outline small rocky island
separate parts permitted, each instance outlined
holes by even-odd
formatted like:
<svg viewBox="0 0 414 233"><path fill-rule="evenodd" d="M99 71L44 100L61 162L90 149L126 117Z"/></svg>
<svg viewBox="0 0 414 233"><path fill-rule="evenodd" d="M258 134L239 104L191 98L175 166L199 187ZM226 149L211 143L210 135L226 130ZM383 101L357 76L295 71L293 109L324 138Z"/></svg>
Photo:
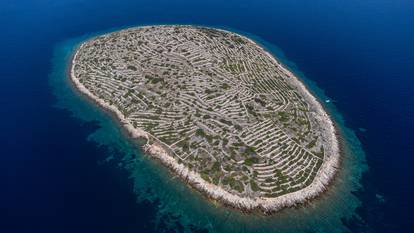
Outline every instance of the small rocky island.
<svg viewBox="0 0 414 233"><path fill-rule="evenodd" d="M71 80L79 90L101 106L115 114L122 125L134 138L146 138L146 143L143 147L146 152L158 159L191 186L217 202L248 212L255 211L269 213L304 202L315 197L325 190L338 169L340 153L335 129L332 121L321 105L297 78L264 49L248 38L228 31L204 27L171 25L138 27L114 32L93 38L85 42L77 49L71 64Z"/></svg>

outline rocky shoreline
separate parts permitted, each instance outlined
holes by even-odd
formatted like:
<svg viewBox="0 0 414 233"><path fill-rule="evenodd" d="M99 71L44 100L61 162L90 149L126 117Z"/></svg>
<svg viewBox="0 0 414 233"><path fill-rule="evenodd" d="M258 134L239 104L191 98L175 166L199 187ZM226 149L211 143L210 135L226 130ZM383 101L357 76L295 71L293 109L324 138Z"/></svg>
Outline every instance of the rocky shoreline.
<svg viewBox="0 0 414 233"><path fill-rule="evenodd" d="M71 61L70 72L70 79L78 91L94 101L103 108L113 113L119 121L124 129L129 133L132 138L143 138L147 139L147 143L142 147L146 152L155 158L159 159L163 164L179 176L192 187L199 191L209 198L215 200L224 205L246 212L260 212L266 214L270 214L287 207L291 207L308 201L318 196L327 189L336 174L340 160L340 152L336 129L331 119L322 106L317 100L296 77L289 70L285 68L268 52L263 49L267 56L269 56L290 79L291 84L299 90L310 104L312 109L319 116L318 121L320 123L324 142L331 147L326 148L329 152L330 156L325 158L312 183L308 186L298 191L272 198L260 197L254 198L238 196L225 190L221 187L208 182L201 177L199 173L192 171L182 164L178 163L173 157L169 155L165 145L149 133L141 129L134 127L115 106L109 104L96 96L83 85L74 75L74 67L78 52L84 44L81 44L75 53ZM257 43L248 38L243 36L243 37L261 48ZM155 143L148 143L153 140Z"/></svg>

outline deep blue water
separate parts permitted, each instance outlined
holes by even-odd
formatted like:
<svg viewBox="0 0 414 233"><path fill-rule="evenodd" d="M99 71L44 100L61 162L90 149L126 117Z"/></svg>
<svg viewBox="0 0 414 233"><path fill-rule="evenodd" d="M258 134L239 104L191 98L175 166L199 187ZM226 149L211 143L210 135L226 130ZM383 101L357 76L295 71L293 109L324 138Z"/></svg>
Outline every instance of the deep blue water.
<svg viewBox="0 0 414 233"><path fill-rule="evenodd" d="M65 58L71 50L64 45L75 44L71 39L98 32L134 25L173 23L208 25L228 28L254 35L268 47L274 45L282 50L292 69L303 72L310 84L314 83L334 102L331 108L343 117L343 127L355 132L365 153L361 153L358 141L350 140L349 147L356 157L364 156L369 168L360 181L362 189L347 191L349 180L358 174L353 167L363 166L353 158L342 179L341 194L331 194L309 210L324 214L317 218L306 217L307 210L293 210L278 218L297 224L313 224L313 231L328 232L337 224L338 229L348 228L352 232L410 232L414 192L412 167L414 163L414 90L414 2L409 0L386 0L246 1L192 1L188 0L174 1L163 0L151 1L71 0L54 1L2 0L0 4L0 105L1 154L0 152L0 232L181 232L186 231L203 232L226 229L248 232L256 228L246 225L237 228L230 223L244 220L232 212L215 210L193 192L186 205L178 203L189 191L177 181L165 179L169 173L147 159L124 138L110 118L71 93L62 80L54 79L64 70ZM196 220L204 210L208 219ZM272 226L270 221L262 219L267 230ZM324 206L324 201L332 204L332 210ZM350 216L337 222L347 212ZM278 216L272 218L277 227ZM301 220L292 219L300 215ZM295 231L302 229L299 225Z"/></svg>

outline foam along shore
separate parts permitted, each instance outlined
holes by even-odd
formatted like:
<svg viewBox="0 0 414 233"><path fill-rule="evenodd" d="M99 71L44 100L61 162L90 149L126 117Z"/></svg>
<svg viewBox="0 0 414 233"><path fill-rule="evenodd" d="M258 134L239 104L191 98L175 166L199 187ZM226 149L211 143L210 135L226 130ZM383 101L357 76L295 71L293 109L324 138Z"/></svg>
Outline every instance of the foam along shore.
<svg viewBox="0 0 414 233"><path fill-rule="evenodd" d="M245 212L253 212L258 211L266 214L273 213L284 208L294 206L301 203L304 203L316 197L326 190L328 186L334 177L338 169L340 153L335 127L332 121L321 105L317 100L298 79L294 74L284 67L269 53L249 38L242 36L263 50L266 54L286 75L290 77L289 82L301 92L308 102L314 112L316 118L325 132L322 133L324 143L331 146L327 148L329 156L325 156L324 160L311 184L297 191L274 197L244 197L227 191L223 188L217 185L208 182L203 179L200 174L191 170L170 155L166 145L148 132L133 126L124 116L118 108L97 97L76 78L74 69L78 53L87 42L82 43L77 49L71 61L70 74L70 79L74 85L80 92L96 102L100 106L114 114L121 124L124 129L129 133L132 138L144 138L148 141L143 147L145 152L158 159L191 186L202 193L209 198L215 200L224 205L238 209Z"/></svg>

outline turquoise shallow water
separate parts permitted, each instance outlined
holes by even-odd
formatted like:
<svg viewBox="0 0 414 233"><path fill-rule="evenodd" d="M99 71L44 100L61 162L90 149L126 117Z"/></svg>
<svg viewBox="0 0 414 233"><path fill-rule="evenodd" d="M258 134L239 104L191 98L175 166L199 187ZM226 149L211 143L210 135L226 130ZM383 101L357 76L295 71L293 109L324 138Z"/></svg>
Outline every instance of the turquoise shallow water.
<svg viewBox="0 0 414 233"><path fill-rule="evenodd" d="M77 93L70 84L67 75L68 63L75 48L84 40L96 34L91 34L63 41L55 46L52 63L53 67L50 77L50 84L58 100L56 107L69 110L75 117L85 122L97 121L100 127L89 136L89 140L108 149L111 153L101 158L101 163L108 163L115 160L118 167L127 171L134 188L137 203L149 202L155 205L154 224L164 231L181 229L186 232L195 229L207 229L211 232L342 232L347 230L343 220L358 217L354 211L361 203L353 193L361 187L360 182L361 175L367 168L363 151L354 131L345 127L343 119L332 102L324 104L336 123L342 135L344 152L343 157L342 168L330 190L317 199L304 206L284 210L272 216L246 215L230 209L221 207L203 198L201 194L189 188L182 182L156 161L141 152L138 145L130 140L111 116ZM259 43L267 49L299 76L315 95L322 101L329 99L317 85L306 77L294 64L285 57L281 49L252 34L232 29L231 30L246 35Z"/></svg>
<svg viewBox="0 0 414 233"><path fill-rule="evenodd" d="M312 1L252 0L205 1L183 0L63 0L59 1L3 0L0 4L0 105L0 224L2 232L14 233L33 232L114 232L119 233L186 232L231 231L275 231L334 232L348 229L352 232L411 232L414 189L412 167L414 163L414 93L414 45L414 0L390 0L318 0ZM85 39L94 32L132 25L165 23L217 25L226 26L254 34L249 36L271 42L266 45L279 57L284 57L274 45L279 46L286 54L285 63L298 73L306 74L305 82L324 100L329 97L330 102L325 104L344 133L348 150L342 175L334 190L307 208L287 211L267 219L254 218L216 207L178 181L156 162L142 154L136 146L129 143L110 116L96 108L71 90L64 75L67 58L75 44ZM315 81L326 93L318 89L309 80Z"/></svg>

